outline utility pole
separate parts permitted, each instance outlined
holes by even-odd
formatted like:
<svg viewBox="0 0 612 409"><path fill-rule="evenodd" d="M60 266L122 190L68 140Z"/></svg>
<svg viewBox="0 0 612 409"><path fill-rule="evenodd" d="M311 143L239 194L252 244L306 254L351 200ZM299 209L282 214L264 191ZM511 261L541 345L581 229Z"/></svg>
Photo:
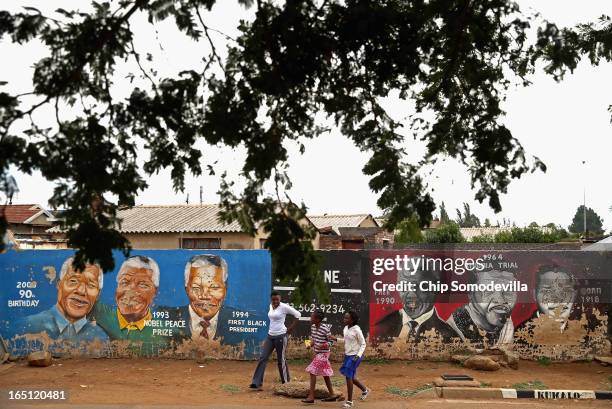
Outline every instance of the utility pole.
<svg viewBox="0 0 612 409"><path fill-rule="evenodd" d="M586 238L586 231L587 233L586 226L586 189L584 189L583 192L583 230Z"/></svg>
<svg viewBox="0 0 612 409"><path fill-rule="evenodd" d="M203 186L200 186L200 197L199 195L200 199L200 205L204 204L203 203Z"/></svg>
<svg viewBox="0 0 612 409"><path fill-rule="evenodd" d="M586 222L586 166L583 167L584 171L584 176L583 181L584 179L583 192L583 232L585 239L587 235ZM586 161L583 160L581 164L586 165Z"/></svg>

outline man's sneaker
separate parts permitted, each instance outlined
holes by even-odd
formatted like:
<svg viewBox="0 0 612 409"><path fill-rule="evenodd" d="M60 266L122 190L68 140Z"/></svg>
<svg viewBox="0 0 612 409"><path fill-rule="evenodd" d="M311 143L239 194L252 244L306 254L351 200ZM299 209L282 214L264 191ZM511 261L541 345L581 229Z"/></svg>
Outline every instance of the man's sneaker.
<svg viewBox="0 0 612 409"><path fill-rule="evenodd" d="M370 392L370 390L366 388L366 390L361 393L360 401L361 399L361 401L365 401L366 400L368 395Z"/></svg>
<svg viewBox="0 0 612 409"><path fill-rule="evenodd" d="M345 402L342 407L345 408L351 408L353 406L353 402L351 401L345 401Z"/></svg>
<svg viewBox="0 0 612 409"><path fill-rule="evenodd" d="M258 386L254 384L250 384L249 387L251 389L256 389L260 388Z"/></svg>

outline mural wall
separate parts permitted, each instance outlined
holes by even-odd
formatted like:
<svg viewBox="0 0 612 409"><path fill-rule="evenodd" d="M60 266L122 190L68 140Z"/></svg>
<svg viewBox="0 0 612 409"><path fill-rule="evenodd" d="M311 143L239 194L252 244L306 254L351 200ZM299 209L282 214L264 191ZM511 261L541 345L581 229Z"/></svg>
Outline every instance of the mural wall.
<svg viewBox="0 0 612 409"><path fill-rule="evenodd" d="M369 307L368 303L369 297L369 260L366 252L343 250L331 250L329 251L320 251L321 261L321 271L328 288L329 300L325 302L314 298L310 303L304 303L296 304L291 301L295 283L286 283L275 282L273 288L281 293L283 300L289 303L301 313L302 317L294 333L296 338L303 338L310 335L310 314L316 310L324 312L326 322L331 325L331 332L336 335L341 335L343 327L343 315L350 310L358 311L360 318L360 325L365 335L369 326Z"/></svg>
<svg viewBox="0 0 612 409"><path fill-rule="evenodd" d="M72 250L44 251L10 251L0 256L0 275L4 284L0 294L0 333L7 342L13 354L22 355L34 350L48 349L57 355L122 356L176 356L191 357L200 355L221 357L250 358L257 355L260 343L267 334L267 310L271 276L270 256L266 251L222 251L155 250L134 252L127 260L120 252L115 255L116 270L103 275L98 265L87 265L83 271L75 271L71 264Z"/></svg>
<svg viewBox="0 0 612 409"><path fill-rule="evenodd" d="M370 276L370 338L380 343L389 354L423 357L464 349L478 350L499 347L512 349L525 359L543 356L559 360L583 358L595 353L610 353L610 335L608 321L608 310L612 292L612 255L590 252L568 251L504 251L486 252L464 251L373 251L369 254L372 270Z"/></svg>
<svg viewBox="0 0 612 409"><path fill-rule="evenodd" d="M515 350L522 358L534 359L543 356L556 360L582 359L592 355L610 353L609 306L612 300L612 253L565 251L337 250L321 251L322 269L329 291L329 302L312 299L310 303L293 304L303 315L293 336L291 356L305 352L300 339L309 335L309 315L314 310L323 310L334 334L342 334L342 315L350 310L358 311L364 334L369 337L368 354L401 359L443 359L458 351L502 347ZM83 272L75 272L70 264L71 250L35 250L0 254L0 274L4 284L0 293L0 332L15 355L46 347L56 354L82 354L90 356L161 356L172 357L255 358L268 329L269 295L272 285L270 256L265 250L220 250L216 251L162 250L138 251L127 259L117 253L115 271L102 275L98 266L88 265ZM273 287L282 292L284 302L290 302L295 283L275 282Z"/></svg>
<svg viewBox="0 0 612 409"><path fill-rule="evenodd" d="M341 314L351 309L359 312L362 330L369 338L369 353L390 358L413 359L445 359L454 353L469 350L475 351L500 347L512 349L525 359L536 359L543 356L557 360L579 359L610 352L610 329L608 314L612 291L612 253L569 251L494 251L410 250L372 250L368 251L321 251L324 257L323 270L329 288L330 302L325 304L315 299L309 304L296 306L306 316L315 308L325 310L334 334L342 334ZM278 283L274 286L290 296L293 287L287 283ZM306 335L308 330L308 319L304 317L297 334Z"/></svg>

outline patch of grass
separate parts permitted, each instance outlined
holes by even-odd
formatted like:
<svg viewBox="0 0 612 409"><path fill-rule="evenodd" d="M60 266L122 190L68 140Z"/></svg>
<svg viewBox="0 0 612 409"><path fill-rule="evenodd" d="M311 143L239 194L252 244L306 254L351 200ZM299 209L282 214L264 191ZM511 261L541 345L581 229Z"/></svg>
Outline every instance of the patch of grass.
<svg viewBox="0 0 612 409"><path fill-rule="evenodd" d="M239 386L232 384L222 384L221 387L221 389L227 392L234 393L241 392L241 388Z"/></svg>
<svg viewBox="0 0 612 409"><path fill-rule="evenodd" d="M289 364L293 364L300 365L307 364L311 361L309 359L303 358L291 358L286 360Z"/></svg>
<svg viewBox="0 0 612 409"><path fill-rule="evenodd" d="M338 376L334 376L331 378L331 382L334 387L339 387L345 385L346 382L344 377Z"/></svg>
<svg viewBox="0 0 612 409"><path fill-rule="evenodd" d="M398 387L392 386L387 387L384 391L390 394L399 396L404 397L411 397L422 391L426 390L431 389L431 384L427 384L418 387L414 389L403 389Z"/></svg>
<svg viewBox="0 0 612 409"><path fill-rule="evenodd" d="M368 359L366 362L373 365L382 365L391 364L392 362L391 360L384 358L373 357L373 358Z"/></svg>
<svg viewBox="0 0 612 409"><path fill-rule="evenodd" d="M492 384L491 383L481 382L480 387L483 388L488 388L492 386Z"/></svg>
<svg viewBox="0 0 612 409"><path fill-rule="evenodd" d="M549 387L539 380L533 380L535 381L531 381L520 383L516 383L512 385L512 388L519 390L528 390L545 389L549 389L547 388Z"/></svg>
<svg viewBox="0 0 612 409"><path fill-rule="evenodd" d="M546 357L539 357L537 361L539 365L545 366L549 366L552 362L552 361L550 358Z"/></svg>

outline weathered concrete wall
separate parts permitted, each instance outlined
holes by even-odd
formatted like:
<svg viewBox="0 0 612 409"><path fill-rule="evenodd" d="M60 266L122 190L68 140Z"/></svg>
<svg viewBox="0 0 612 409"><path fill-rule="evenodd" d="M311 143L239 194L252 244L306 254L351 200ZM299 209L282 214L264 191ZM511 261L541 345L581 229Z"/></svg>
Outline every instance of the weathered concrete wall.
<svg viewBox="0 0 612 409"><path fill-rule="evenodd" d="M331 250L338 250L342 249L342 240L341 236L335 235L321 235L319 239L320 249Z"/></svg>
<svg viewBox="0 0 612 409"><path fill-rule="evenodd" d="M226 233L222 232L218 233L153 233L141 234L131 233L125 234L133 248L138 250L143 249L176 249L181 248L181 239L196 239L201 238L220 239L221 245L221 249L263 249L262 243L267 238L267 234L261 228L254 237L246 233ZM312 242L315 249L319 247L319 238L318 232Z"/></svg>
<svg viewBox="0 0 612 409"><path fill-rule="evenodd" d="M70 261L73 250L42 251L11 251L0 255L0 275L4 284L0 293L0 332L14 355L23 355L34 350L49 350L57 355L115 356L174 356L179 358L201 356L235 358L250 358L257 355L260 343L267 334L267 310L270 287L271 262L268 251L254 250L148 250L134 251L129 260L119 253L115 255L116 266L113 272L102 274L97 265L88 265L83 272L73 270Z"/></svg>
<svg viewBox="0 0 612 409"><path fill-rule="evenodd" d="M176 249L181 248L181 238L190 239L204 238L217 239L221 239L221 249L259 249L259 240L245 233L186 233L182 234L178 233L157 233L155 234L125 234L134 249Z"/></svg>
<svg viewBox="0 0 612 409"><path fill-rule="evenodd" d="M515 350L523 359L546 358L562 361L588 358L594 354L610 354L610 335L608 314L612 291L612 254L575 251L474 251L439 249L435 250L412 249L407 250L333 251L322 252L325 256L323 269L328 272L336 271L337 280L328 279L331 301L326 305L315 301L309 305L297 306L306 313L315 308L324 308L332 313L327 315L333 332L341 333L341 313L353 308L360 313L362 329L369 339L368 353L390 358L411 359L446 359L456 352L469 350L475 351L502 347ZM299 330L302 335L307 335L308 329L305 322ZM291 293L291 287L286 284L276 287ZM431 268L422 268L427 263ZM480 290L469 290L488 286Z"/></svg>
<svg viewBox="0 0 612 409"><path fill-rule="evenodd" d="M513 349L525 359L547 358L563 361L610 353L609 307L612 293L612 253L573 251L480 251L411 249L407 250L344 250L320 251L322 262L321 271L328 286L329 300L294 305L303 315L289 348L292 357L305 353L301 339L309 335L308 317L313 310L323 310L334 334L341 334L343 314L352 309L359 314L361 328L369 340L367 354L400 359L445 359L457 351L489 349L501 347ZM99 269L90 265L84 272L62 271L63 264L73 254L70 250L44 251L13 251L0 255L0 272L4 285L0 293L0 332L15 355L38 349L48 349L59 355L177 357L252 358L257 356L260 344L267 334L271 265L268 252L253 250L190 251L186 250L141 250L133 253L145 257L130 267L121 254L116 256L117 267L99 282ZM295 283L275 283L273 287L283 292L283 301L290 302ZM187 267L187 283L185 270L192 257L204 254L208 261ZM335 345L334 354L342 354L341 345Z"/></svg>

